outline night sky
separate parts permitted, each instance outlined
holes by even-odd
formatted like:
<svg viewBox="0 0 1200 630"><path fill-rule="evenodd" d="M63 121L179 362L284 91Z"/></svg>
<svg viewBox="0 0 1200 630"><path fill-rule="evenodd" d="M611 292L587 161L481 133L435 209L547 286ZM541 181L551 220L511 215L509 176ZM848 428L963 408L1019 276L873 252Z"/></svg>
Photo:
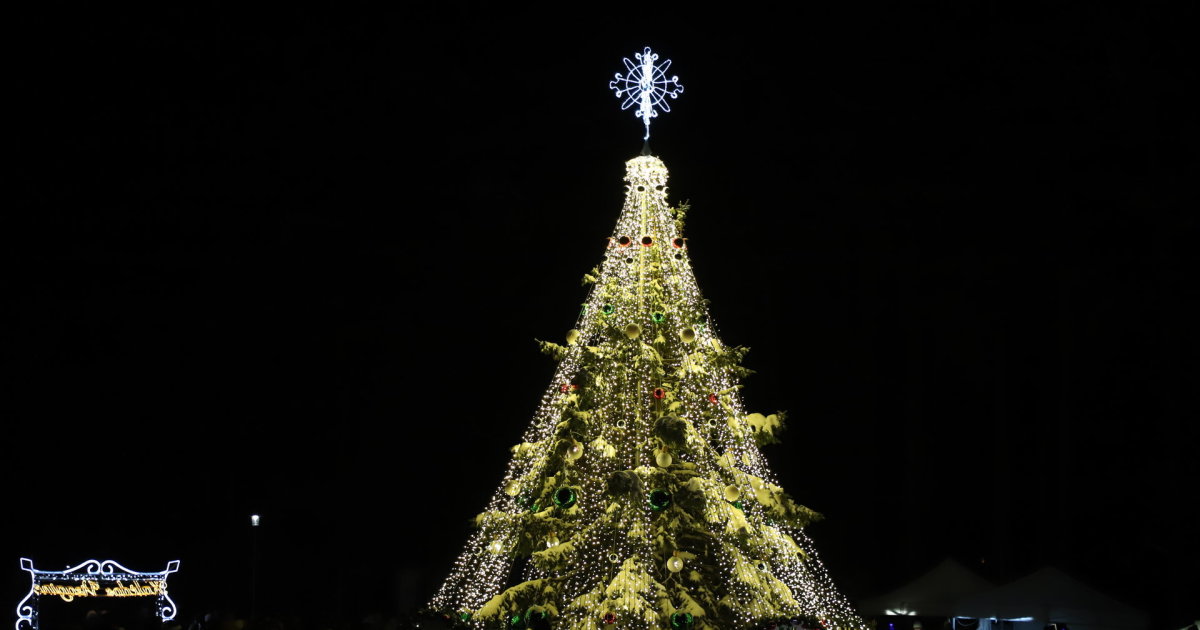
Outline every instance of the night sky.
<svg viewBox="0 0 1200 630"><path fill-rule="evenodd" d="M1196 7L1110 10L1071 1L1019 14L992 2L638 17L633 4L571 9L558 17L514 8L413 13L245 12L237 6L194 5L167 13L55 10L10 17L8 199L0 213L4 462L6 534L0 547L1 604L10 612L29 586L19 556L47 569L107 557L144 571L183 561L170 586L183 616L248 606L252 545L259 553L258 609L318 618L410 610L431 596L491 493L555 368L533 339L562 340L587 292L579 278L600 260L623 200L624 161L641 152L641 124L606 87L624 58L648 45L672 60L686 91L653 126L652 150L671 168L671 200L692 202L687 234L697 277L726 343L749 346L745 400L750 411L789 411L789 432L766 455L789 493L828 518L808 530L838 586L853 600L884 592L952 555L997 582L1052 564L1178 628L1198 615L1197 469L1200 291L1196 277L1200 112ZM249 513L264 515L253 546Z"/></svg>

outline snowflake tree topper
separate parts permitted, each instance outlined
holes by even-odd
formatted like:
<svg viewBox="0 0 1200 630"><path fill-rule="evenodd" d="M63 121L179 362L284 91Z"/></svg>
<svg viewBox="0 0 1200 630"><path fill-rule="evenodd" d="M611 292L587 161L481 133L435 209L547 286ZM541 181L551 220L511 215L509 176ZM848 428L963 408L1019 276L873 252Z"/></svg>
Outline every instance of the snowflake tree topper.
<svg viewBox="0 0 1200 630"><path fill-rule="evenodd" d="M666 97L673 99L683 92L683 86L679 83L677 75L667 78L666 73L672 61L667 59L661 66L655 63L660 57L647 46L643 52L634 55L639 62L635 63L628 58L623 59L627 72L624 76L620 73L616 73L614 81L610 81L609 88L615 90L617 98L626 97L621 106L622 111L638 104L636 115L642 119L646 127L645 140L649 139L650 120L658 116L657 108L667 112L671 111Z"/></svg>

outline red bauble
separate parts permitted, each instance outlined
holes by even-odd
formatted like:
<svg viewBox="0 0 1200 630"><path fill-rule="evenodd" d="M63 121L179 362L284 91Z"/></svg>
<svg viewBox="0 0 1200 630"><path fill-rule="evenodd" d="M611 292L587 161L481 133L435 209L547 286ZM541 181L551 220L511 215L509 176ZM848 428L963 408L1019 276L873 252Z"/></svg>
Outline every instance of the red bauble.
<svg viewBox="0 0 1200 630"><path fill-rule="evenodd" d="M678 248L683 248L685 243L684 239L676 237L672 241L673 247Z"/></svg>
<svg viewBox="0 0 1200 630"><path fill-rule="evenodd" d="M653 397L657 399L663 399L665 396L665 390L662 388L655 388L652 393Z"/></svg>
<svg viewBox="0 0 1200 630"><path fill-rule="evenodd" d="M644 236L641 240L641 245L645 247L649 247L653 245L653 238L650 236Z"/></svg>
<svg viewBox="0 0 1200 630"><path fill-rule="evenodd" d="M602 616L602 621L606 624L610 625L615 623L616 619L616 615L612 612L609 612Z"/></svg>
<svg viewBox="0 0 1200 630"><path fill-rule="evenodd" d="M564 384L560 386L560 391L566 394L569 390L570 392L571 385L569 384Z"/></svg>
<svg viewBox="0 0 1200 630"><path fill-rule="evenodd" d="M710 403L716 404L720 401L719 400L718 396L714 393L708 396L708 399Z"/></svg>
<svg viewBox="0 0 1200 630"><path fill-rule="evenodd" d="M632 239L628 236L620 236L617 240L618 246L623 247L627 247L631 245Z"/></svg>

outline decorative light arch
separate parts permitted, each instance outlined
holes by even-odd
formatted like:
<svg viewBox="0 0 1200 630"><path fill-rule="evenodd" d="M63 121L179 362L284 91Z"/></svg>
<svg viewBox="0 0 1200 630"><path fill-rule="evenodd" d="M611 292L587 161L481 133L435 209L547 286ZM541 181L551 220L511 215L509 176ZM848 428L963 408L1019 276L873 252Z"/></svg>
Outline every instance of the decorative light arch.
<svg viewBox="0 0 1200 630"><path fill-rule="evenodd" d="M77 598L104 597L157 597L158 617L163 621L169 621L175 618L177 611L176 605L168 595L167 578L171 573L177 572L180 564L179 559L168 562L165 570L157 572L139 572L131 570L112 560L88 560L74 567L61 571L47 571L36 569L30 558L20 558L20 567L31 574L31 588L24 598L18 603L15 630L38 630L38 599L43 596L56 596L67 602L73 601Z"/></svg>

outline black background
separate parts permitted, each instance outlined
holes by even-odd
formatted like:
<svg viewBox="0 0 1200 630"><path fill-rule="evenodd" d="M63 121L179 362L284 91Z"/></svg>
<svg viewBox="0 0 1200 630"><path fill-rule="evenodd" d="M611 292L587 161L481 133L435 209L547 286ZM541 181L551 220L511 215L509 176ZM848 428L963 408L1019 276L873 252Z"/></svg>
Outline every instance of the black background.
<svg viewBox="0 0 1200 630"><path fill-rule="evenodd" d="M5 514L4 593L15 604L28 587L18 556L51 570L95 556L149 571L181 558L171 589L185 618L208 609L248 609L252 548L259 554L258 611L341 618L411 609L429 598L469 532L468 521L486 502L554 369L531 340L562 338L585 295L579 277L598 262L622 203L623 162L641 151L641 124L606 87L622 60L648 44L672 60L686 91L653 126L652 148L671 168L671 199L693 202L688 234L697 276L726 343L752 346L745 400L753 411L789 410L790 432L766 454L790 493L828 518L810 530L835 581L852 599L877 594L953 555L994 580L1013 579L1050 562L1174 627L1195 619L1197 351L1197 9L1111 9L1069 2L1018 13L994 2L755 11L746 6L711 15L639 15L636 6L577 7L578 17L507 8L370 14L204 5L164 12L48 10L10 20L10 163L3 225Z"/></svg>

